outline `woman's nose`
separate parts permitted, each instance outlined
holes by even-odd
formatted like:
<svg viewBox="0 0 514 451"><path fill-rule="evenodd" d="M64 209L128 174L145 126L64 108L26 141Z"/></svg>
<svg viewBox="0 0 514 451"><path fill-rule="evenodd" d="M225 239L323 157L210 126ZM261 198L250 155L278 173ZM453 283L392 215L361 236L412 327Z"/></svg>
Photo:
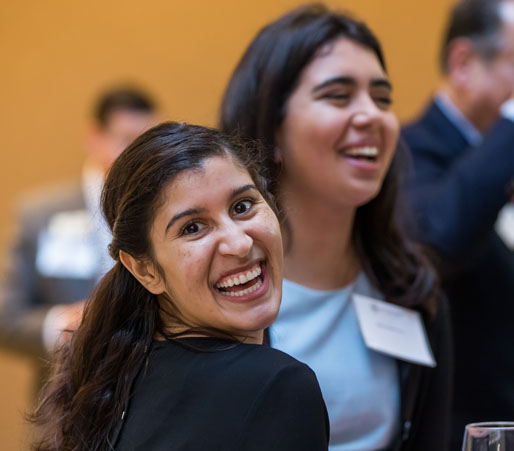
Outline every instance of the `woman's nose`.
<svg viewBox="0 0 514 451"><path fill-rule="evenodd" d="M355 110L353 116L353 122L355 126L359 127L364 127L376 124L379 124L381 117L381 111L370 96L366 94L367 95L363 95L355 105Z"/></svg>
<svg viewBox="0 0 514 451"><path fill-rule="evenodd" d="M253 244L253 240L251 236L247 234L246 230L241 225L231 222L224 225L221 231L219 246L219 252L223 255L230 255L240 257L246 257L251 251Z"/></svg>

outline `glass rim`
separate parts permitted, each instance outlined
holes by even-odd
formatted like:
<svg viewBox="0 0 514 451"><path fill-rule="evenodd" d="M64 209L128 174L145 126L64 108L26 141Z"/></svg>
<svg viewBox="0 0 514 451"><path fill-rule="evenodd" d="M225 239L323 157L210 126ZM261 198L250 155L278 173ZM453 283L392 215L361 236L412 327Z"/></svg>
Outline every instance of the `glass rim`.
<svg viewBox="0 0 514 451"><path fill-rule="evenodd" d="M466 425L466 429L476 429L474 430L481 429L510 429L514 430L514 421L488 421L486 422L481 422L471 423Z"/></svg>

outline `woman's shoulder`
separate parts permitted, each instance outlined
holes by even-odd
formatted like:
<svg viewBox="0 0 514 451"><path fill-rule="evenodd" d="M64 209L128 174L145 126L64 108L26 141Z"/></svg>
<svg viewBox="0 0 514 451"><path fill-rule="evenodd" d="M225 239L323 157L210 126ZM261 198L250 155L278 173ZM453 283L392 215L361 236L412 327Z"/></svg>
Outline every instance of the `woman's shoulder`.
<svg viewBox="0 0 514 451"><path fill-rule="evenodd" d="M257 365L259 368L259 372L267 373L270 377L279 374L283 377L288 374L294 375L306 379L316 379L314 372L308 365L298 360L286 353L277 349L271 348L267 346L252 346L247 349L241 348L241 363L246 364L252 369Z"/></svg>
<svg viewBox="0 0 514 451"><path fill-rule="evenodd" d="M147 366L136 384L137 398L158 399L160 403L165 397L170 399L169 405L174 404L178 398L193 399L211 399L213 407L222 403L227 406L256 405L265 400L281 398L286 402L299 402L300 397L304 405L317 406L323 411L324 405L320 388L315 374L308 366L283 352L266 346L240 343L226 344L223 348L213 341L208 344L209 349L214 342L216 350L205 351L206 340L188 340L187 346L177 343L159 343L155 345ZM200 342L202 349L197 349Z"/></svg>
<svg viewBox="0 0 514 451"><path fill-rule="evenodd" d="M256 379L261 380L266 377L270 378L279 373L286 372L292 372L307 378L315 378L314 373L308 366L289 355L277 349L271 348L265 345L238 343L212 338L193 338L175 342L157 342L152 349L151 365L160 367L169 365L174 367L175 371L180 367L189 372L195 367L201 368L202 373L207 370L214 371L218 374L226 374L231 373L242 376L242 373L248 373Z"/></svg>
<svg viewBox="0 0 514 451"><path fill-rule="evenodd" d="M309 366L286 353L277 349L272 348L266 345L246 344L242 343L229 350L225 355L222 352L219 357L226 363L237 362L238 371L249 373L251 378L257 381L270 380L278 377L288 379L293 377L298 380L311 381L316 380L316 376Z"/></svg>
<svg viewBox="0 0 514 451"><path fill-rule="evenodd" d="M328 441L328 422L326 410L316 377L309 367L281 351L264 346L211 341L204 339L179 343L173 342L155 342L146 367L141 373L133 392L122 437L122 445L129 443L145 443L156 440L167 445L181 440L192 445L190 449L211 449L213 443L224 444L218 449L272 450L299 449L320 449L318 442ZM312 447L310 441L303 447L282 446L277 437L288 427L292 431L287 437L304 437L295 430L298 423L309 440L316 442ZM211 431L211 435L197 434L198 430ZM262 430L271 431L268 437L263 437ZM219 407L223 405L223 415L219 415ZM129 446L118 449L136 449ZM141 445L138 449L148 449Z"/></svg>
<svg viewBox="0 0 514 451"><path fill-rule="evenodd" d="M286 366L303 367L308 368L308 366L283 351L264 345L243 345L241 348L241 354L246 354L249 360L258 359L256 360L268 361L274 365L272 366Z"/></svg>
<svg viewBox="0 0 514 451"><path fill-rule="evenodd" d="M262 364L263 373L257 374L258 385L254 392L252 404L247 415L248 424L240 438L240 443L238 449L253 450L327 450L330 433L328 414L317 379L314 373L307 365L280 351L272 348L263 347L255 353L254 360L249 359L248 369L255 371L253 364ZM267 430L270 434L261 434Z"/></svg>

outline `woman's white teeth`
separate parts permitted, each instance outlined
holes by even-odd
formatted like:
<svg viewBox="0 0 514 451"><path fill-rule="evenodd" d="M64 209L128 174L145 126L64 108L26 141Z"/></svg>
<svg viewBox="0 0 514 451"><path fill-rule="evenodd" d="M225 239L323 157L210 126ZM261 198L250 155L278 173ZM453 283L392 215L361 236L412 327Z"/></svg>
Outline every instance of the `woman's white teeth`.
<svg viewBox="0 0 514 451"><path fill-rule="evenodd" d="M378 148L376 147L357 147L355 148L351 148L346 150L345 152L347 155L354 156L370 157L374 157L378 156Z"/></svg>
<svg viewBox="0 0 514 451"><path fill-rule="evenodd" d="M255 266L255 267L244 274L237 276L232 277L216 284L216 288L225 288L235 286L246 283L256 278L260 275L262 271L259 264Z"/></svg>
<svg viewBox="0 0 514 451"><path fill-rule="evenodd" d="M255 291L262 286L263 282L259 279L255 284L250 287L240 291L232 292L224 292L224 294L230 296L235 297L239 297L250 293Z"/></svg>

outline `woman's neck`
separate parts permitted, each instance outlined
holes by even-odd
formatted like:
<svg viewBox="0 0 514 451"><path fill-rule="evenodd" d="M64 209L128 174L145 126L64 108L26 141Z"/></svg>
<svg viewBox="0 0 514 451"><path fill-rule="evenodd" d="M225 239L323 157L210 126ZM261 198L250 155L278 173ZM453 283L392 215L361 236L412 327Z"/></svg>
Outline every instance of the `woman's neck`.
<svg viewBox="0 0 514 451"><path fill-rule="evenodd" d="M236 335L231 332L219 330L219 334L214 333L206 329L205 332L200 332L188 326L174 322L167 321L167 318L162 318L164 323L168 323L165 327L165 333L169 336L174 336L179 335L175 338L217 338L234 339L242 343L251 344L258 344L262 345L264 340L264 330L249 331L245 334L241 335ZM165 341L167 337L157 332L154 334L154 339L158 341Z"/></svg>
<svg viewBox="0 0 514 451"><path fill-rule="evenodd" d="M320 202L311 202L291 196L286 199L281 199L287 217L285 260L285 277L292 281L314 289L329 290L346 286L354 280L360 271L360 263L352 242L352 233L356 209L355 207L341 208L341 206L330 206L324 205Z"/></svg>

